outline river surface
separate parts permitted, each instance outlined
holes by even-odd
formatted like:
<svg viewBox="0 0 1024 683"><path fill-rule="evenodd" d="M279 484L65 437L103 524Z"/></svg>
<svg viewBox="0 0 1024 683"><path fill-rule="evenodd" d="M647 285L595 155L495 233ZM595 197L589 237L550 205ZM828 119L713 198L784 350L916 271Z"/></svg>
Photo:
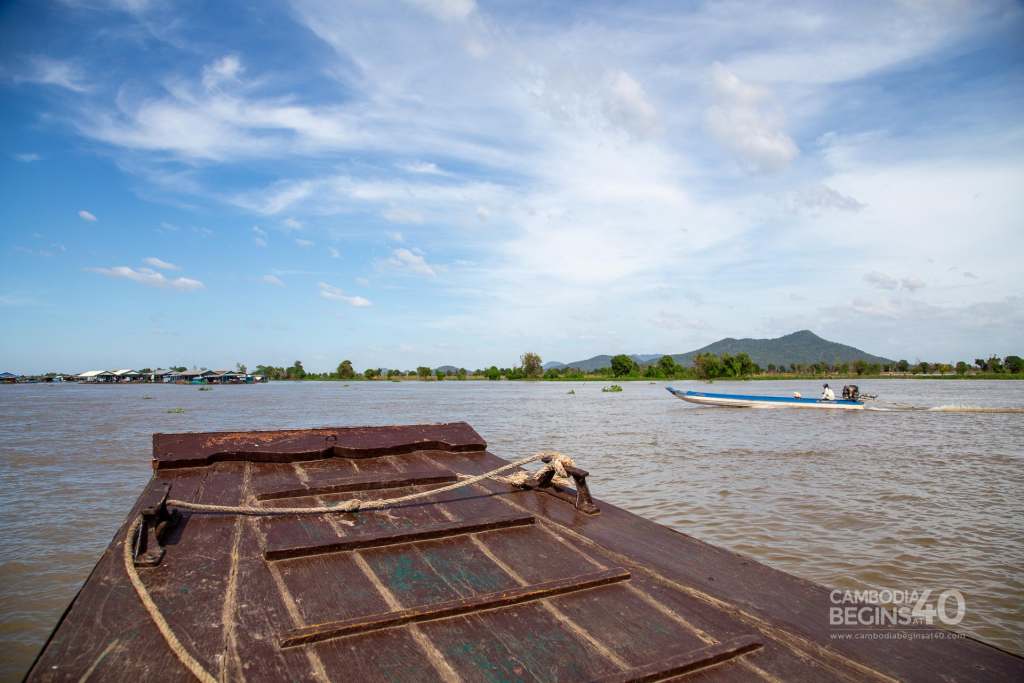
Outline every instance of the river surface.
<svg viewBox="0 0 1024 683"><path fill-rule="evenodd" d="M1024 414L980 412L745 410L694 406L669 396L663 383L629 382L622 393L602 393L600 383L413 382L297 383L219 387L201 393L193 386L0 385L0 674L0 680L15 680L23 674L150 477L151 433L467 421L487 440L491 451L509 460L545 448L561 449L589 471L595 496L711 543L741 552L779 569L837 588L958 589L966 598L966 614L958 629L1012 651L1024 652ZM1024 409L1024 382L887 380L862 383L893 405ZM818 382L782 381L704 384L678 381L674 385L721 392L817 395Z"/></svg>

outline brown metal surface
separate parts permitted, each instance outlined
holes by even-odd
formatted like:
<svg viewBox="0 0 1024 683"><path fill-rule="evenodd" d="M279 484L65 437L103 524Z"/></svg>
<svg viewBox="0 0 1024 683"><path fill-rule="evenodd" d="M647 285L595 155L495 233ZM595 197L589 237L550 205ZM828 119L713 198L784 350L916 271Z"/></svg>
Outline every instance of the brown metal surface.
<svg viewBox="0 0 1024 683"><path fill-rule="evenodd" d="M545 487L522 491L502 482L487 482L378 511L260 517L183 511L179 524L160 531L161 562L137 569L144 584L181 643L216 678L235 681L433 680L514 681L796 680L1024 680L1024 659L970 639L938 639L936 629L914 627L929 640L832 640L828 624L829 591L600 502L600 515L577 509L582 492ZM349 499L391 498L442 486L459 474L476 475L503 464L467 424L154 436L154 476L127 519L158 512L169 483L173 499L204 503L274 507L322 506ZM125 526L121 528L30 670L28 680L189 680L191 676L169 649L136 595L120 561ZM599 472L588 479L600 490Z"/></svg>

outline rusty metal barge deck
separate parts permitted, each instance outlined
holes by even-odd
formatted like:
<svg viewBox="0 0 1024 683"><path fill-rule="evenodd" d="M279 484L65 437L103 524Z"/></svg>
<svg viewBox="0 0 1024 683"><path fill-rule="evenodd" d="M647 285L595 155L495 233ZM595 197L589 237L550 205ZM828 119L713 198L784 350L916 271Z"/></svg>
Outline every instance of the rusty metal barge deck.
<svg viewBox="0 0 1024 683"><path fill-rule="evenodd" d="M214 679L229 681L580 681L761 680L765 681L1024 680L1024 659L989 645L916 626L917 640L833 640L828 622L829 590L672 530L588 496L586 472L568 467L576 491L553 484L550 476L534 477L524 487L490 479L425 499L376 510L325 514L245 515L178 509L167 499L219 505L277 508L318 507L354 499L369 501L436 489L505 465L468 424L153 435L154 476L29 671L27 681L195 680L132 588L130 565L183 649ZM125 555L125 532L139 526Z"/></svg>

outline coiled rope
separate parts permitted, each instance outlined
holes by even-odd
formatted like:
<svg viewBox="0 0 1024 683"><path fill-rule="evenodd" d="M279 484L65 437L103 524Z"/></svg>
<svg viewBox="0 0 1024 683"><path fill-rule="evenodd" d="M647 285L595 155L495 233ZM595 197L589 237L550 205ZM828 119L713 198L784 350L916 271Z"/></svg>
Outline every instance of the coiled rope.
<svg viewBox="0 0 1024 683"><path fill-rule="evenodd" d="M518 468L546 457L551 459L533 476L538 477L550 470L554 471L557 480L567 480L568 474L564 468L575 464L571 458L555 451L542 451L479 475L465 477L461 476L458 482L442 487L395 498L364 501L353 499L329 506L297 508L263 508L248 506L231 506L196 503L170 499L166 505L195 511L249 515L303 515L376 510L429 497L475 484L486 479L496 479L514 486L523 486L530 476L526 471L517 472L510 477L500 476L503 472ZM134 564L134 539L140 533L142 516L133 521L123 539L123 560L125 569L138 596L157 629L175 656L201 683L217 683L217 678L211 674L193 657L179 640L162 614L144 584Z"/></svg>

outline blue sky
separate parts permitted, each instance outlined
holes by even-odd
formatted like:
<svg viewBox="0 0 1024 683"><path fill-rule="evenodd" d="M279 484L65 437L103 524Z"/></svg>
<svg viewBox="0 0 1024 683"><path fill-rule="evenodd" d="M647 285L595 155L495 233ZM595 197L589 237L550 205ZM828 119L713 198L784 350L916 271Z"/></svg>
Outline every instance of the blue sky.
<svg viewBox="0 0 1024 683"><path fill-rule="evenodd" d="M4 314L0 369L24 372L178 364L217 367L302 360L308 369L329 369L347 357L357 366L510 365L527 349L562 362L614 352L684 352L725 336L769 337L805 328L886 356L945 361L1024 351L1024 10L1013 2L793 3L495 3L467 0L266 3L66 0L0 4L0 313Z"/></svg>

